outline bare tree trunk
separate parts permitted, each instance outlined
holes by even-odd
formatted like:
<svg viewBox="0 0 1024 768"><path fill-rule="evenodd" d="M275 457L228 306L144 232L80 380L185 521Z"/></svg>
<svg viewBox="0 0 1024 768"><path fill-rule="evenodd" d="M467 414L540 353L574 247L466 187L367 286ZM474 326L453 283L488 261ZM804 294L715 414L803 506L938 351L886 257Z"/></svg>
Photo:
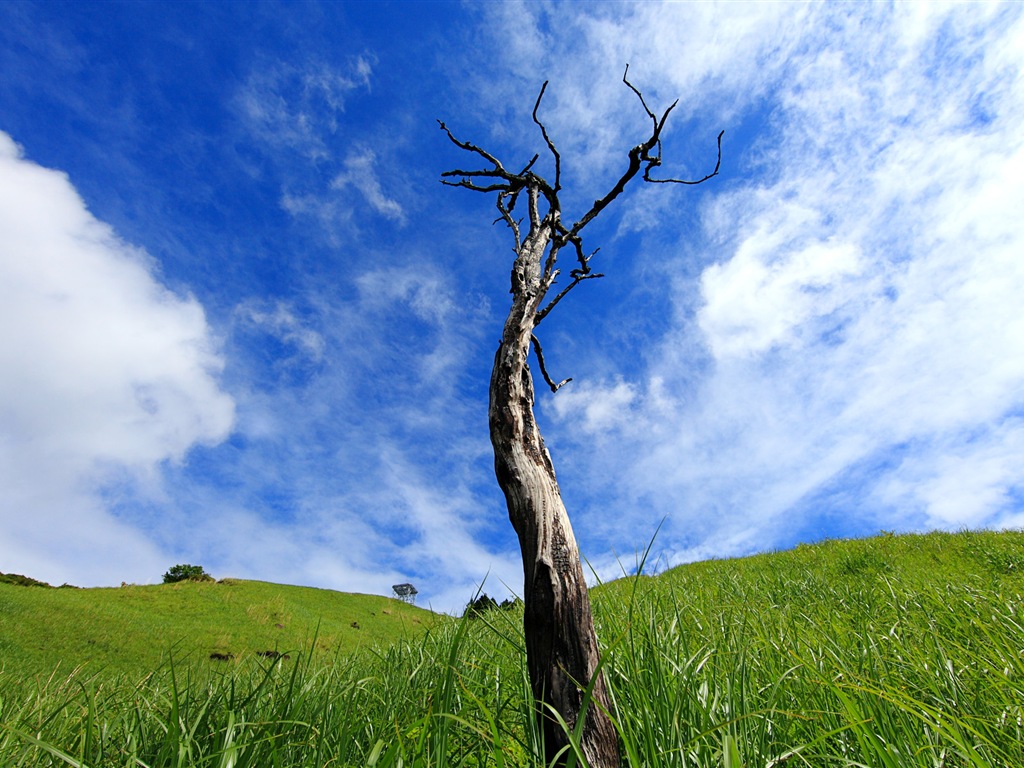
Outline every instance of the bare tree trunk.
<svg viewBox="0 0 1024 768"><path fill-rule="evenodd" d="M524 622L528 669L549 764L568 741L565 731L552 715L552 709L564 718L570 730L576 727L585 692L597 669L599 654L586 583L573 531L561 497L553 466L533 413L534 391L528 360L536 314L543 252L548 239L545 229L523 243L513 269L514 299L495 359L490 385L489 421L498 483L505 495L510 519L518 536L524 564ZM608 715L610 704L602 676L597 676L581 737L583 753L590 768L614 768L619 765L618 735Z"/></svg>
<svg viewBox="0 0 1024 768"><path fill-rule="evenodd" d="M697 185L719 174L722 133L718 137L718 161L713 172L697 180L652 177L651 173L662 165L661 134L674 103L659 118L647 105L641 92L628 81L628 65L622 82L634 92L651 122L651 135L627 151L628 165L616 182L571 226L563 222L559 197L561 186L561 158L537 113L547 85L542 86L532 113L554 163L553 185L532 170L540 155L535 155L519 173L508 171L495 156L469 141L461 141L439 120L439 126L454 145L482 161L483 166L442 172L443 184L496 195L499 214L514 236L516 257L511 276L512 303L495 359L490 385L489 422L497 479L506 498L509 516L518 536L524 564L525 633L529 673L549 765L569 742L558 715L571 732L577 727L587 688L593 686L579 742L589 768L617 768L619 761L618 735L610 718L610 701L602 676L598 673L599 653L579 550L561 497L553 466L533 415L534 387L527 360L532 346L536 351L541 373L553 393L569 380L556 384L548 375L534 328L581 282L603 276L591 270L589 263L596 252L586 255L580 234L639 174L646 183ZM579 266L569 271L570 282L543 306L561 271L555 266L563 247L575 255ZM524 191L528 209L526 237L513 211Z"/></svg>

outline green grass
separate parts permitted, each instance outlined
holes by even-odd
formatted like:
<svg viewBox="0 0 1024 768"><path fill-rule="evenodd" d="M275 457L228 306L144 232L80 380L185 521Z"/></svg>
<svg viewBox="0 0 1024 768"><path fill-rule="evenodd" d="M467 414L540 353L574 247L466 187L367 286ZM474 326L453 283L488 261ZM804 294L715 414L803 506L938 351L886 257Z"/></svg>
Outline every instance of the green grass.
<svg viewBox="0 0 1024 768"><path fill-rule="evenodd" d="M707 562L670 571L659 578L612 584L600 602L603 629L623 637L611 663L617 710L637 765L722 765L727 743L744 765L992 766L1024 765L1020 719L1024 711L1024 631L1021 626L1023 536L1019 533L966 533L895 537L887 535L864 541L832 542L734 561Z"/></svg>
<svg viewBox="0 0 1024 768"><path fill-rule="evenodd" d="M84 665L86 674L100 672L140 676L161 666L173 652L178 661L191 660L228 667L255 653L270 651L286 653L308 649L316 632L318 657L349 653L362 646L393 642L409 633L417 634L438 619L434 614L393 599L252 581L226 580L92 589L56 589L0 583L0 668L15 676L52 671L59 665L62 674ZM231 657L229 661L211 661L213 653Z"/></svg>
<svg viewBox="0 0 1024 768"><path fill-rule="evenodd" d="M841 766L1002 767L1024 765L1024 632L1020 615L1024 590L1024 533L962 533L878 537L864 541L830 542L752 558L694 564L659 575L615 581L594 591L595 610L626 766ZM0 766L310 766L535 766L544 752L532 725L522 658L521 613L494 610L476 621L439 622L420 635L350 652L296 654L288 663L250 656L228 666L186 658L156 665L143 676L82 671L49 676L0 673Z"/></svg>

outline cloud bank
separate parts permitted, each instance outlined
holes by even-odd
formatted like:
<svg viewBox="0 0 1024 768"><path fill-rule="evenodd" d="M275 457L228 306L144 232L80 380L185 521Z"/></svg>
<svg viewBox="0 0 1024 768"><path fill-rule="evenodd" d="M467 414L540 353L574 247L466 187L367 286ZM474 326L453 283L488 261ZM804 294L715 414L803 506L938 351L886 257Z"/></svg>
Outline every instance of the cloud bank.
<svg viewBox="0 0 1024 768"><path fill-rule="evenodd" d="M122 242L108 226L92 217L65 174L31 163L7 134L0 133L0 296L0 438L0 513L5 534L0 544L0 559L4 568L59 582L84 566L98 580L146 579L164 564L158 546L112 514L106 492L124 482L151 484L150 492L159 493L159 466L165 462L181 462L192 445L217 443L227 437L233 424L234 402L217 384L223 363L201 308L193 298L178 296L160 283L147 254Z"/></svg>

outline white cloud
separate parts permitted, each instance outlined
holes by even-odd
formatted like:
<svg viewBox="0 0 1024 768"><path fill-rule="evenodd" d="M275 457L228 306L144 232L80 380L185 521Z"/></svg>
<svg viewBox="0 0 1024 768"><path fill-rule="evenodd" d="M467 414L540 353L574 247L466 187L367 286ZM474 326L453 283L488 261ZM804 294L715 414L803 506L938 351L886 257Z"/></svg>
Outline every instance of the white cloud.
<svg viewBox="0 0 1024 768"><path fill-rule="evenodd" d="M439 326L448 321L458 307L451 294L451 286L430 268L400 267L386 267L366 271L355 280L359 290L360 308L381 313L391 311L396 304L407 308L413 312L418 319L432 326Z"/></svg>
<svg viewBox="0 0 1024 768"><path fill-rule="evenodd" d="M794 242L792 226L802 231L807 225L802 212L790 218L784 228L767 231L760 229L744 240L728 263L712 265L703 273L701 282L705 303L700 313L700 327L717 359L731 355L762 353L777 344L792 343L793 332L814 317L827 317L844 305L843 286L845 279L857 275L861 267L858 250L855 246L830 239L823 242Z"/></svg>
<svg viewBox="0 0 1024 768"><path fill-rule="evenodd" d="M236 309L231 364L245 367L248 386L238 393L237 439L219 451L216 479L181 473L172 503L189 536L170 535L184 560L202 562L211 573L389 595L391 585L410 580L421 590L420 600L439 610L459 611L489 569L488 593L501 594L501 580L521 591L520 562L507 551L490 551L480 531L508 526L499 504L485 513L477 492L479 468L487 468L486 406L477 394L466 395L464 372L482 330L480 302L459 294L444 273L420 254L406 252L406 266L395 264L391 253L364 260L374 266L349 279L344 296L329 300L316 290L290 303L251 300ZM319 352L315 371L301 368ZM202 511L216 508L213 519Z"/></svg>
<svg viewBox="0 0 1024 768"><path fill-rule="evenodd" d="M478 532L493 523L481 518L480 504L462 484L463 479L457 471L441 477L428 477L415 469L416 456L406 457L395 451L384 450L381 460L385 471L383 488L390 489L381 495L392 500L396 513L393 522L411 532L410 541L392 540L396 551L390 561L435 579L437 583L417 585L432 594L434 609L455 612L462 608L481 580L488 577L486 589L490 594L502 594L502 583L514 593L522 593L522 562L517 554L492 552L479 541Z"/></svg>
<svg viewBox="0 0 1024 768"><path fill-rule="evenodd" d="M1020 467L1024 465L1024 426L1019 418L1011 418L991 429L980 429L977 434L953 434L925 448L920 454L909 457L896 472L884 478L877 489L881 502L899 508L925 511L927 526L948 529L991 526L1019 527L1024 511L1019 508L1019 495L1024 488Z"/></svg>
<svg viewBox="0 0 1024 768"><path fill-rule="evenodd" d="M590 434L604 433L612 429L624 427L629 418L629 412L638 399L635 386L621 380L609 386L597 386L586 381L576 386L560 390L557 397L551 401L551 409L556 416L563 419L572 418L582 430Z"/></svg>
<svg viewBox="0 0 1024 768"><path fill-rule="evenodd" d="M5 533L0 556L7 568L23 566L41 578L72 571L71 561L89 561L91 572L145 578L138 568L152 560L155 548L110 514L101 491L105 481L152 475L163 461L181 461L191 446L224 440L233 424L233 401L219 388L217 377L223 364L201 308L194 299L175 295L159 283L147 255L119 240L109 227L92 216L65 175L27 161L11 138L0 132L0 311L0 452L2 511ZM25 561L22 552L36 552Z"/></svg>

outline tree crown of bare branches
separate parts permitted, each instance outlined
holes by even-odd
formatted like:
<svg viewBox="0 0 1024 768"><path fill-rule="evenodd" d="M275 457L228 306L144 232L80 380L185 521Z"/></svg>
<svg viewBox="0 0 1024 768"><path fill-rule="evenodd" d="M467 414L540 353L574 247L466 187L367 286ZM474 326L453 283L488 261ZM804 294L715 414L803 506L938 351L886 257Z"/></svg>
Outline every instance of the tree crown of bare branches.
<svg viewBox="0 0 1024 768"><path fill-rule="evenodd" d="M637 97L651 122L651 132L648 138L628 151L628 166L607 193L599 199L570 227L562 221L559 193L561 189L561 157L538 112L549 82L544 82L533 107L532 116L554 161L554 184L550 183L532 169L539 158L538 153L518 172L509 171L493 154L470 142L458 139L442 120L438 124L454 145L487 161L485 167L473 169L453 169L442 173L441 184L484 193L496 193L496 205L502 219L514 234L516 255L521 254L524 243L520 227L522 221L512 217L520 194L527 191L529 224L527 240L546 229L549 236L550 249L544 265L537 298L542 300L561 272L555 267L559 251L568 244L573 246L579 266L570 271L571 282L555 295L547 305L537 310L534 317L534 326L540 323L569 292L584 280L604 277L591 269L590 261L599 248L587 255L584 251L580 232L621 194L628 183L642 171L642 179L648 183L698 185L718 175L721 164L721 147L724 130L717 136L717 161L713 171L698 179L655 178L650 174L662 164L662 133L669 116L678 104L677 99L659 116L650 109L642 93L629 80L627 63L622 81ZM553 392L572 379L555 384L547 374L539 344L534 336L533 342L546 381ZM542 214L540 207L541 197L547 204L547 210Z"/></svg>

